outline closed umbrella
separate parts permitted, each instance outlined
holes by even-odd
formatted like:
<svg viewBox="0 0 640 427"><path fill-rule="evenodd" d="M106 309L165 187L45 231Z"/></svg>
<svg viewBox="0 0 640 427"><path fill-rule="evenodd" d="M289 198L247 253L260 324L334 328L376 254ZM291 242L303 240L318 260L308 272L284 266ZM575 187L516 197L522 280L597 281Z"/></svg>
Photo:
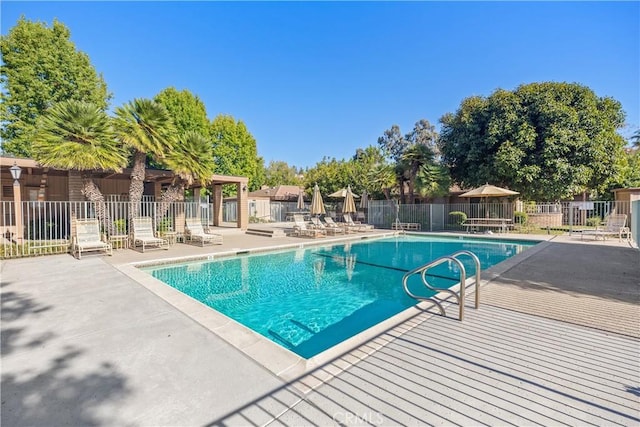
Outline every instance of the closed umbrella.
<svg viewBox="0 0 640 427"><path fill-rule="evenodd" d="M356 212L356 208L354 199L354 195L352 194L350 186L348 186L345 197L343 208L343 213L354 213Z"/></svg>
<svg viewBox="0 0 640 427"><path fill-rule="evenodd" d="M297 209L300 210L304 210L305 207L304 202L303 192L304 191L300 190L297 202Z"/></svg>
<svg viewBox="0 0 640 427"><path fill-rule="evenodd" d="M320 189L316 183L314 187L313 193L310 212L313 215L319 215L326 214L326 212L320 191Z"/></svg>
<svg viewBox="0 0 640 427"><path fill-rule="evenodd" d="M364 209L368 208L368 194L366 190L364 190L362 194L359 207L362 209Z"/></svg>

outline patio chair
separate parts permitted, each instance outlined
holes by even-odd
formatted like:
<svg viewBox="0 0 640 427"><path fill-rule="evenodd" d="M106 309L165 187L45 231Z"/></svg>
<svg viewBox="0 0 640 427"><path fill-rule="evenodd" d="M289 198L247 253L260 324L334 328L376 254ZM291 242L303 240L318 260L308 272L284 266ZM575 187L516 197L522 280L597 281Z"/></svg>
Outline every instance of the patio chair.
<svg viewBox="0 0 640 427"><path fill-rule="evenodd" d="M307 227L307 223L304 221L304 217L298 214L294 214L293 218L294 224L294 235L301 237L310 237L315 238L320 237L324 237L328 234L322 229L311 228Z"/></svg>
<svg viewBox="0 0 640 427"><path fill-rule="evenodd" d="M312 217L311 220L312 223L316 229L323 230L329 235L345 234L345 230L344 228L336 227L329 227L322 222L319 217Z"/></svg>
<svg viewBox="0 0 640 427"><path fill-rule="evenodd" d="M325 218L325 223L326 221L327 228L334 229L340 229L347 233L355 232L360 231L360 227L359 226L353 227L343 223L344 224L337 224L331 217L327 216Z"/></svg>
<svg viewBox="0 0 640 427"><path fill-rule="evenodd" d="M186 218L185 223L186 235L187 239L191 242L199 242L202 247L206 244L223 244L223 236L219 234L211 233L207 232L204 228L200 219L198 218Z"/></svg>
<svg viewBox="0 0 640 427"><path fill-rule="evenodd" d="M100 231L99 223L97 219L77 219L75 222L75 233L72 240L72 254L78 258L76 259L81 259L82 252L95 251L105 251L110 257L113 254L112 245L105 240L104 236Z"/></svg>
<svg viewBox="0 0 640 427"><path fill-rule="evenodd" d="M374 229L373 225L358 223L354 222L350 214L349 213L345 213L344 215L343 213L343 218L346 224L351 227L359 227L359 231L370 231Z"/></svg>
<svg viewBox="0 0 640 427"><path fill-rule="evenodd" d="M622 242L622 236L625 235L625 238L629 238L630 230L626 225L627 215L625 214L612 214L607 217L605 225L602 228L598 227L594 230L583 230L581 233L581 239L586 235L593 235L596 240L600 237L605 241L607 236L613 235L617 235Z"/></svg>
<svg viewBox="0 0 640 427"><path fill-rule="evenodd" d="M156 247L154 248L169 250L169 244L168 240L156 236L153 229L153 222L151 217L138 217L132 219L133 229L133 244L134 248L141 244L143 254L147 247Z"/></svg>

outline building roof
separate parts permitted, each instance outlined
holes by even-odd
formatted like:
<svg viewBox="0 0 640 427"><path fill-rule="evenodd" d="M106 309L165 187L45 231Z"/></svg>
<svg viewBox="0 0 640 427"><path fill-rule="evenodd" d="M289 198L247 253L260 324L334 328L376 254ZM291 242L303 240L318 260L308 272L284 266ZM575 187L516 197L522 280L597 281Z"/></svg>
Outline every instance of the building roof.
<svg viewBox="0 0 640 427"><path fill-rule="evenodd" d="M254 191L249 193L248 196L250 198L268 198L272 200L296 200L300 192L304 190L303 188L298 186L292 185L280 185L273 188L266 188Z"/></svg>

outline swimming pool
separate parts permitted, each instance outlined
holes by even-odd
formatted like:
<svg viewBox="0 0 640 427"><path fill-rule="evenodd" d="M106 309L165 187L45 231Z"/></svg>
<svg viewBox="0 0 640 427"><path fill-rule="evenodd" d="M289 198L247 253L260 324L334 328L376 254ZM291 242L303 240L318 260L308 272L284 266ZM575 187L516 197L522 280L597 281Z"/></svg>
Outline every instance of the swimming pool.
<svg viewBox="0 0 640 427"><path fill-rule="evenodd" d="M478 256L484 270L536 244L530 241L494 240L405 235L386 238L336 243L331 245L243 255L212 260L142 268L154 277L238 322L304 358L309 358L416 304L415 300L406 295L402 287L402 276L408 271L437 258L461 250L470 250ZM450 287L458 282L457 266L446 263L430 271L429 282L440 287ZM468 277L476 272L472 262L464 257L463 261Z"/></svg>

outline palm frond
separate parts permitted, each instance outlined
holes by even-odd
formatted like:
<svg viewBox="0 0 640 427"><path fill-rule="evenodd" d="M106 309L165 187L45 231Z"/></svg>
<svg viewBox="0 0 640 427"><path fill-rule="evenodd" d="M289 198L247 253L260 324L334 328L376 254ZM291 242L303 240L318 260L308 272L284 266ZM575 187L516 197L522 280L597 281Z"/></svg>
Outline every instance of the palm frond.
<svg viewBox="0 0 640 427"><path fill-rule="evenodd" d="M117 138L124 144L133 148L138 151L151 154L160 160L174 147L176 131L171 116L164 106L150 99L134 99L134 100L116 109L116 116L114 120L114 128Z"/></svg>
<svg viewBox="0 0 640 427"><path fill-rule="evenodd" d="M56 104L49 109L39 118L33 146L34 157L41 165L65 169L92 170L96 169L103 170L119 171L127 164L127 152L123 147L114 137L109 118L101 108L93 104L80 101L68 100Z"/></svg>
<svg viewBox="0 0 640 427"><path fill-rule="evenodd" d="M194 131L189 131L180 137L178 143L173 150L169 152L163 163L190 185L195 180L205 183L209 182L214 171L215 165L211 141L199 133Z"/></svg>

